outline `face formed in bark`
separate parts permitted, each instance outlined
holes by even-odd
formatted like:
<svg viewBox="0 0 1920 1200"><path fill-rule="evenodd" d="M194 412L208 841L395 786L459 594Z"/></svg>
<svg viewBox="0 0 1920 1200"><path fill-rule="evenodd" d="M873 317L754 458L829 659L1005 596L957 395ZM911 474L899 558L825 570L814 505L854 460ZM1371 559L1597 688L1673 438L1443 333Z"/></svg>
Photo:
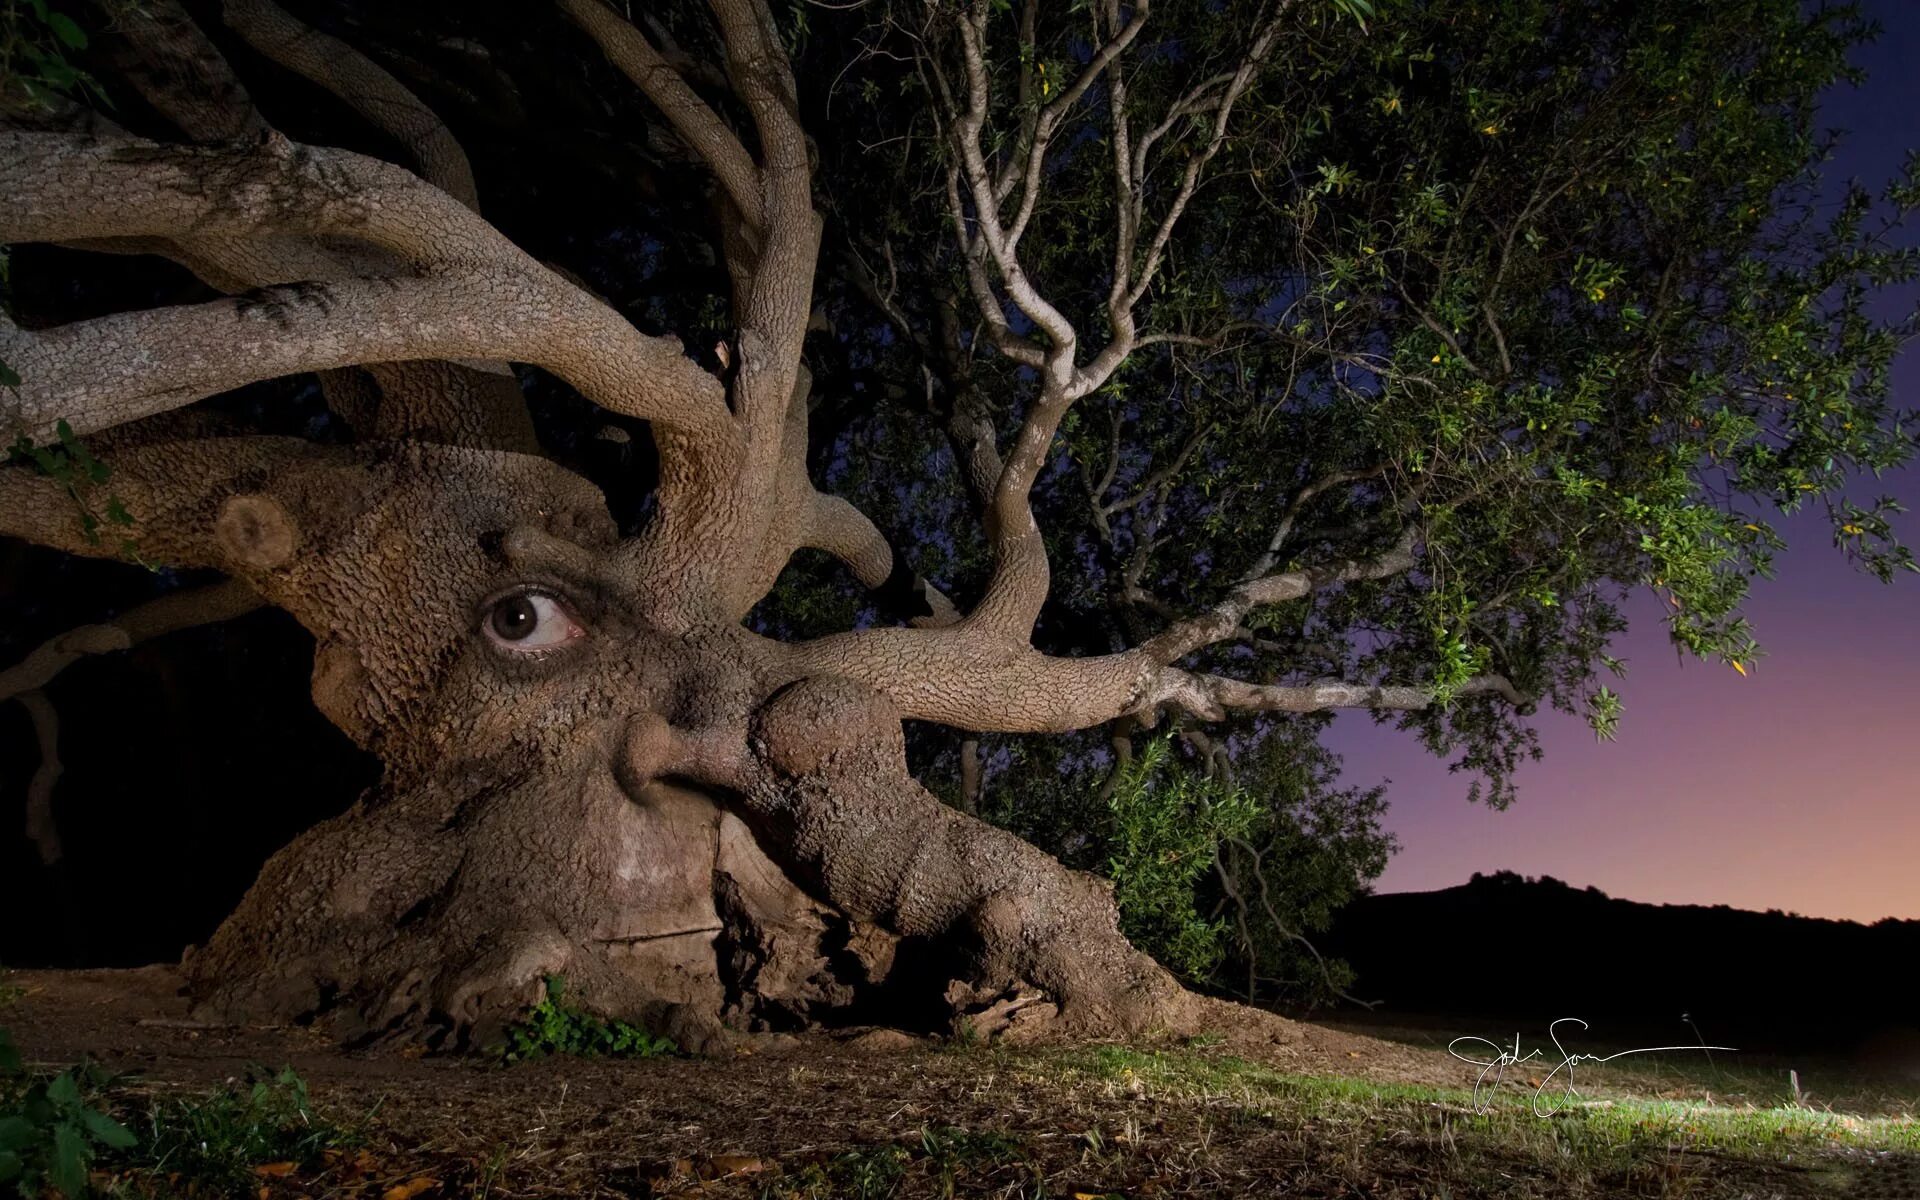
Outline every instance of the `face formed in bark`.
<svg viewBox="0 0 1920 1200"><path fill-rule="evenodd" d="M317 628L314 697L335 722L388 763L387 783L346 817L315 830L271 862L251 900L193 962L231 1007L308 1011L372 978L387 981L366 1017L373 1026L429 1015L475 1024L536 999L542 974L566 973L587 996L619 996L618 1006L652 1020L678 1005L717 1016L715 869L723 848L751 874L778 879L735 818L723 840L721 811L709 797L655 778L665 721L714 720L732 697L742 732L749 683L738 634L664 638L633 618L611 522L595 489L542 459L416 448L348 466L286 472L267 489L227 499L216 522L223 545L263 564L257 583ZM283 971L255 977L227 969L271 944Z"/></svg>
<svg viewBox="0 0 1920 1200"><path fill-rule="evenodd" d="M158 0L156 21L130 15L133 87L185 140L146 141L96 122L73 132L0 133L0 240L160 253L226 297L25 330L0 319L0 351L20 385L0 399L0 421L41 441L103 432L130 538L147 561L220 570L315 633L315 703L387 769L379 786L275 855L232 917L185 963L193 995L211 1011L280 1021L335 1011L364 1033L416 1030L469 1042L539 998L544 974L565 974L576 1001L702 1046L723 1029L790 1028L913 986L924 1009L986 1033L1038 1024L1095 1032L1192 1027L1198 1003L1120 936L1109 888L932 797L905 770L902 717L973 731L1067 732L1177 704L1199 714L1354 703L1358 691L1253 686L1179 670L1175 660L1231 637L1250 608L1412 568L1410 541L1365 559L1262 575L1138 647L1093 657L1055 658L1031 644L1050 574L1029 494L1069 409L1150 343L1132 311L1150 291L1170 229L1289 7L1260 29L1225 88L1208 83L1214 133L1138 262L1123 262L1107 308L1114 339L1095 354L1022 272L975 122L941 118L962 173L948 187L985 338L1038 384L1004 453L985 401L957 403L950 426L995 561L990 580L968 613L917 577L869 517L808 478L808 340L822 230L796 83L769 6L750 0L710 4L748 142L666 63L646 34L601 0L561 0L558 9L648 100L713 176L734 332L713 375L673 337L654 336L487 223L463 150L430 108L372 58L261 0L229 0L221 19L260 54L331 92L406 150L417 169L287 139L253 105L189 14ZM604 410L649 425L660 464L648 528L623 542L594 488L541 457L511 362L540 368ZM784 646L753 636L741 623L798 550L825 550L872 590L910 581L916 627L874 627ZM263 437L167 442L156 430L194 402L253 382L309 373L360 442L350 449ZM0 469L0 529L83 555L114 552L76 533L71 490L23 470ZM1131 17L1014 159L1042 163L1057 118L1134 39L1145 9ZM1423 689L1368 689L1367 704L1424 707ZM1008 326L989 261L1035 333ZM960 74L976 92L992 77L983 66Z"/></svg>
<svg viewBox="0 0 1920 1200"><path fill-rule="evenodd" d="M240 908L186 964L197 997L219 1013L287 1019L335 1010L351 1032L406 1030L473 1044L538 999L545 975L563 974L578 1001L665 1030L689 1047L712 1046L725 1029L793 1028L900 989L964 1014L1080 1014L1088 1026L1164 1018L1183 993L1117 935L1108 891L1011 837L943 807L906 775L897 709L863 683L797 670L780 648L727 621L687 622L670 633L649 624L631 580L644 543L620 543L593 488L541 459L413 447L339 459L296 460L263 483L251 472L210 517L224 561L254 563L248 580L319 633L314 690L323 710L389 766L381 787L274 856ZM953 973L919 977L893 970L900 937L955 947Z"/></svg>

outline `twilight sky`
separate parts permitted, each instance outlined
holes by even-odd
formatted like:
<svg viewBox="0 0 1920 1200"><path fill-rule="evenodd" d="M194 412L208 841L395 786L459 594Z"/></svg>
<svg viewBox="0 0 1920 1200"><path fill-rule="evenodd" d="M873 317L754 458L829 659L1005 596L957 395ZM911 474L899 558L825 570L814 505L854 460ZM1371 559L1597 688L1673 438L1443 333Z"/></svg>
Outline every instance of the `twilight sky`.
<svg viewBox="0 0 1920 1200"><path fill-rule="evenodd" d="M1327 741L1342 754L1350 784L1390 783L1388 824L1403 844L1376 888L1384 892L1429 890L1462 883L1475 871L1511 870L1599 887L1613 896L1656 903L1718 903L1848 919L1920 918L1920 574L1885 585L1852 569L1833 548L1823 515L1803 515L1781 525L1790 549L1777 558L1777 579L1757 581L1748 610L1765 655L1744 679L1721 663L1677 662L1652 599L1637 601L1628 612L1636 627L1618 643L1630 675L1614 684L1627 705L1616 742L1600 744L1581 720L1546 711L1539 718L1544 759L1521 767L1518 802L1503 813L1465 802L1466 783L1407 736L1358 714L1342 714ZM1906 149L1920 139L1920 2L1868 0L1886 32L1854 60L1871 73L1863 87L1838 91L1827 103L1826 123L1850 132L1831 171L1875 185L1898 171ZM1890 493L1920 511L1920 464L1856 488L1857 495ZM1896 403L1920 409L1920 347L1896 365ZM1902 542L1920 545L1920 512L1898 518Z"/></svg>

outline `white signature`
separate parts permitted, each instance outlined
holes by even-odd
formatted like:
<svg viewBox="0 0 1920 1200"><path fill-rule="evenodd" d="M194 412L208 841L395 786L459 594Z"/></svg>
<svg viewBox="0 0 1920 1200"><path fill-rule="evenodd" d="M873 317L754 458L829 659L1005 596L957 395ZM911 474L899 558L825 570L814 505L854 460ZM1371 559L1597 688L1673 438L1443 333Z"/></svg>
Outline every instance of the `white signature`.
<svg viewBox="0 0 1920 1200"><path fill-rule="evenodd" d="M1574 1067L1580 1063L1602 1063L1631 1055L1675 1051L1734 1051L1733 1047L1696 1044L1639 1048L1602 1056L1570 1053L1560 1042L1557 1031L1562 1024L1576 1024L1584 1031L1589 1024L1580 1018L1559 1018L1549 1025L1549 1039L1563 1058L1534 1088L1531 1106L1536 1116L1549 1117L1576 1100L1579 1094L1574 1087ZM1464 1037L1453 1039L1448 1045L1449 1054L1459 1060L1481 1068L1473 1093L1473 1105L1475 1113L1486 1112L1509 1067L1542 1058L1544 1049L1535 1049L1522 1055L1519 1033L1515 1033L1511 1049L1484 1038ZM1565 1100L1562 1104L1543 1109L1543 1097L1556 1078L1564 1073ZM1463 1043L1477 1044L1492 1052L1491 1058L1472 1057L1455 1048Z"/></svg>

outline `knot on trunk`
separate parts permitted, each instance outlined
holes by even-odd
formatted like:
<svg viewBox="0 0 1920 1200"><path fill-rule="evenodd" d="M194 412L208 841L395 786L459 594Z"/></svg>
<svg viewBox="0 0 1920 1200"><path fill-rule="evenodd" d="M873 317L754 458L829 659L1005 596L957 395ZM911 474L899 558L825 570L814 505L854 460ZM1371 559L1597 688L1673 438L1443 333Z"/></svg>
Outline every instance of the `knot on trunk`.
<svg viewBox="0 0 1920 1200"><path fill-rule="evenodd" d="M789 777L905 770L905 748L900 712L886 697L863 684L839 676L818 676L792 683L774 695L757 713L755 730L767 763Z"/></svg>
<svg viewBox="0 0 1920 1200"><path fill-rule="evenodd" d="M217 543L234 562L259 570L271 570L286 565L293 557L298 544L298 533L293 521L279 502L266 495L235 495L223 503L216 518L214 532Z"/></svg>

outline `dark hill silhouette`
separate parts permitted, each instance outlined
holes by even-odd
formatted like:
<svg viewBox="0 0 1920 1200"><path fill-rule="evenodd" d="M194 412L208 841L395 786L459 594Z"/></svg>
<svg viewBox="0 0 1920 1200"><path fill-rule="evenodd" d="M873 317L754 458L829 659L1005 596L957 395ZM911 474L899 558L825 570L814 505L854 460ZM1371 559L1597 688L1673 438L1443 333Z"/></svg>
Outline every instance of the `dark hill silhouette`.
<svg viewBox="0 0 1920 1200"><path fill-rule="evenodd" d="M1887 919L1868 925L1770 910L1763 913L1716 906L1646 904L1609 897L1596 888L1577 888L1549 876L1536 879L1501 871L1440 891L1366 896L1348 906L1319 945L1351 962L1360 977L1353 992L1391 1012L1522 1021L1530 1040L1554 1017L1577 1016L1618 1031L1657 1032L1691 1041L1687 1014L1709 1041L1782 1047L1854 1048L1920 1026L1920 921Z"/></svg>

